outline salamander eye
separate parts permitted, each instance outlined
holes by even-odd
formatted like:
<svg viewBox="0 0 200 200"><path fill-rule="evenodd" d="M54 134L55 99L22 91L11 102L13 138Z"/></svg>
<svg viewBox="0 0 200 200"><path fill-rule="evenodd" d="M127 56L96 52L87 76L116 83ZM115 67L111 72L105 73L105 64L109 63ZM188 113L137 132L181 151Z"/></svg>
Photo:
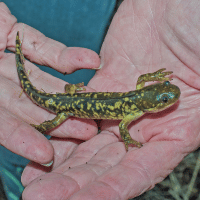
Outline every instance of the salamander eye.
<svg viewBox="0 0 200 200"><path fill-rule="evenodd" d="M167 96L163 96L162 98L162 102L165 103L169 102L168 101L168 97Z"/></svg>

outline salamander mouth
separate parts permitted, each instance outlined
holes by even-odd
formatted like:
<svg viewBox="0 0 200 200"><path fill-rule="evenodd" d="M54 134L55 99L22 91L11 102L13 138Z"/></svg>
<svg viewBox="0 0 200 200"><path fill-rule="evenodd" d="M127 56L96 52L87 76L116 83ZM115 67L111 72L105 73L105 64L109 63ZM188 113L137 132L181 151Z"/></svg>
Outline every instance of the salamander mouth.
<svg viewBox="0 0 200 200"><path fill-rule="evenodd" d="M167 109L175 104L178 100L177 98L177 101L173 102L174 103L169 104L166 106L165 106L162 108L158 105L152 108L148 109L144 109L144 112L149 113L153 113L160 112L166 109Z"/></svg>

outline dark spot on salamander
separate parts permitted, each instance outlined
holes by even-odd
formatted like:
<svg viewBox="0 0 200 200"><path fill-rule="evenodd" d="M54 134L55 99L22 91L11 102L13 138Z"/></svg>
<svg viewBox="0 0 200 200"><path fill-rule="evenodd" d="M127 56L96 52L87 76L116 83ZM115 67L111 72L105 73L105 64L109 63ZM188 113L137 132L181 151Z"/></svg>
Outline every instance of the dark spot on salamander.
<svg viewBox="0 0 200 200"><path fill-rule="evenodd" d="M79 104L77 105L76 106L77 109L81 109L81 105Z"/></svg>

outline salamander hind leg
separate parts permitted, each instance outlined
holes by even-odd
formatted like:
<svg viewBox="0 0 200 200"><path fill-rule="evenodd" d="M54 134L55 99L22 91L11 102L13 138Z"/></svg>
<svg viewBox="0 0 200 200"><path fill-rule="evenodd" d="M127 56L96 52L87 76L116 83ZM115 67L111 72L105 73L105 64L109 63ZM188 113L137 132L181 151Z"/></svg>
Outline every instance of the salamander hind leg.
<svg viewBox="0 0 200 200"><path fill-rule="evenodd" d="M136 87L137 90L143 88L145 84L145 82L156 81L164 82L165 81L170 81L171 79L170 77L166 77L164 76L169 75L173 73L172 71L162 72L167 69L165 68L161 68L163 69L160 69L157 71L153 73L149 73L141 75L138 79Z"/></svg>
<svg viewBox="0 0 200 200"><path fill-rule="evenodd" d="M71 117L71 115L64 112L60 112L62 113L58 113L56 117L54 119L50 120L44 122L39 125L29 124L32 126L37 130L42 133L44 134L46 132L50 130L55 128L65 121L70 115Z"/></svg>
<svg viewBox="0 0 200 200"><path fill-rule="evenodd" d="M132 139L129 133L128 129L128 125L133 121L137 119L144 114L143 113L143 112L138 110L137 112L133 113L132 113L128 115L120 122L119 127L121 137L124 142L126 150L127 152L128 150L128 146L129 144L133 144L140 148L141 146L142 148L142 144L141 143L137 141Z"/></svg>
<svg viewBox="0 0 200 200"><path fill-rule="evenodd" d="M130 144L134 144L136 146L140 148L141 146L142 148L142 144L141 143L137 141L132 139L127 129L123 129L125 130L121 130L120 133L125 145L126 151L128 151L128 147Z"/></svg>
<svg viewBox="0 0 200 200"><path fill-rule="evenodd" d="M83 83L73 84L67 84L65 85L65 89L66 93L73 94L79 91L85 91L86 89L84 87L84 83L82 82Z"/></svg>

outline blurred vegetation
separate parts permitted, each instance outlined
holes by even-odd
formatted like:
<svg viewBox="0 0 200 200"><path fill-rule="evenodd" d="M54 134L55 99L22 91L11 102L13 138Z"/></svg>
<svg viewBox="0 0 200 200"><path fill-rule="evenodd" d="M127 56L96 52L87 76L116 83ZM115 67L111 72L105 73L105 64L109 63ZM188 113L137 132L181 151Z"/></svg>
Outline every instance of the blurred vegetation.
<svg viewBox="0 0 200 200"><path fill-rule="evenodd" d="M1 179L0 180L0 200L6 200L6 197L3 186Z"/></svg>

